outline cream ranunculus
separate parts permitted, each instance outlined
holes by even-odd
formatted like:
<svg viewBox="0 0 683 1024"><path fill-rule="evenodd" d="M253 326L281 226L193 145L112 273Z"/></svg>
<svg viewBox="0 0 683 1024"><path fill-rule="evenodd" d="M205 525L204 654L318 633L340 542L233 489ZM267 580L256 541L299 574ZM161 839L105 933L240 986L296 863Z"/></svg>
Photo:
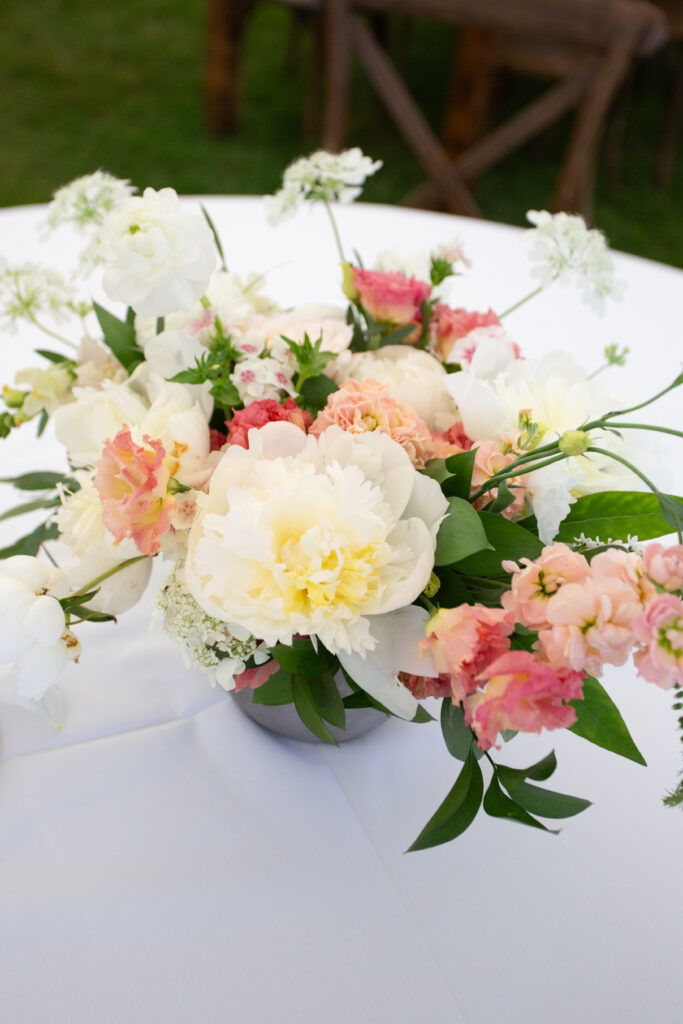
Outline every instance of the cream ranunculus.
<svg viewBox="0 0 683 1024"><path fill-rule="evenodd" d="M129 304L138 314L145 316L164 316L177 310L189 310L205 290L216 264L215 245L211 231L201 214L183 209L174 190L168 187L158 191L147 187L141 197L133 197L115 208L107 215L102 225L100 255L105 268L103 287L109 298Z"/></svg>
<svg viewBox="0 0 683 1024"><path fill-rule="evenodd" d="M338 384L349 378L357 380L372 378L387 386L393 398L400 402L411 406L433 431L444 432L459 419L458 409L446 386L448 375L442 364L426 351L414 349L405 345L388 345L376 351L357 353L344 366L343 371L334 376Z"/></svg>
<svg viewBox="0 0 683 1024"><path fill-rule="evenodd" d="M191 531L185 573L189 589L202 608L217 619L237 623L268 644L291 642L295 633L316 635L330 651L367 653L377 645L371 629L373 619L411 604L424 588L432 571L436 533L448 506L435 482L415 471L403 449L384 434L372 433L355 436L332 426L318 439L287 422L276 422L249 433L249 450L234 445L225 452L211 480L209 494L199 497L199 510Z"/></svg>

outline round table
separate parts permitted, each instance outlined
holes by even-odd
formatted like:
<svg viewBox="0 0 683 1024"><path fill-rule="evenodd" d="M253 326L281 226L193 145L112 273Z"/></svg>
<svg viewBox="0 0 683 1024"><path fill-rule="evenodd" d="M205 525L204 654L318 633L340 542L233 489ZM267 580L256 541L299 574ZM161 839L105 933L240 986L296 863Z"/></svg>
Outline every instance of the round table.
<svg viewBox="0 0 683 1024"><path fill-rule="evenodd" d="M648 770L564 733L519 737L500 758L524 766L556 748L560 765L551 787L589 798L595 805L550 836L483 815L457 842L426 852L403 855L458 774L435 724L414 726L395 720L339 749L281 739L261 730L199 672L184 669L177 649L158 627L149 631L154 586L169 568L159 564L145 600L116 625L82 627L83 657L62 680L68 718L61 731L15 707L2 710L0 723L0 918L3 936L0 975L1 1016L10 1024L150 1024L300 1022L448 1022L676 1024L681 1018L679 954L683 937L683 813L662 807L661 797L677 780L682 754L670 695L636 678L631 666L606 673L605 680L649 765ZM680 323L683 272L632 257L616 254L617 273L629 287L602 321L581 305L577 292L555 286L510 317L508 329L529 357L554 347L567 349L592 370L608 342L631 346L627 369L612 368L605 379L615 389L644 398L674 378L683 350ZM473 309L506 308L533 286L526 239L519 229L443 215L361 204L337 211L344 246L360 251L367 266L381 249L428 247L460 235L474 268L450 283L449 300ZM268 227L259 199L205 198L221 236L230 269L267 271L266 290L280 303L341 302L338 261L322 208L308 208L278 230ZM44 242L38 229L46 210L34 207L1 211L0 254L13 261L39 258L60 267L71 263L77 243L66 229ZM30 424L1 444L2 474L64 466L64 453L49 436L39 446ZM9 383L41 337L24 329L2 339L2 378ZM657 481L668 490L682 487L680 450L673 439L661 446ZM680 421L680 399L670 395L655 412L664 423ZM2 544L17 536L21 521L0 522ZM16 493L6 486L0 492L3 509L17 502Z"/></svg>

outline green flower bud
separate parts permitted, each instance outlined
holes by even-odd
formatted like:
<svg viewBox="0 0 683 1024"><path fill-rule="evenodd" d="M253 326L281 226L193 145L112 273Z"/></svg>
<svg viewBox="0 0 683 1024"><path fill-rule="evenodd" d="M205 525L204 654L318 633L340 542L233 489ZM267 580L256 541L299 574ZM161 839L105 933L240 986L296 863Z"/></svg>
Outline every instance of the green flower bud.
<svg viewBox="0 0 683 1024"><path fill-rule="evenodd" d="M591 441L588 432L581 430L566 430L559 439L558 446L561 452L569 456L576 456L584 454L590 445Z"/></svg>

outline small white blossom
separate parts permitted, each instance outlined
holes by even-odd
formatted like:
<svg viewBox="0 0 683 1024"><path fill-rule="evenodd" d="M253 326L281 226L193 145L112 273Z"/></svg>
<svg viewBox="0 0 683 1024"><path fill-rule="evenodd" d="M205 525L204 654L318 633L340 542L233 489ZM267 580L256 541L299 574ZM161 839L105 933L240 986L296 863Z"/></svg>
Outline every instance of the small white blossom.
<svg viewBox="0 0 683 1024"><path fill-rule="evenodd" d="M47 315L57 320L63 319L67 313L75 311L75 290L58 271L32 263L28 263L12 267L6 265L0 268L0 328L11 329L21 320L35 322L40 316Z"/></svg>
<svg viewBox="0 0 683 1024"><path fill-rule="evenodd" d="M119 179L101 170L92 174L80 177L56 191L49 206L46 224L48 229L53 230L64 224L73 224L81 234L88 236L88 244L81 254L80 258L83 269L88 270L97 262L98 231L107 213L128 199L136 190L128 180Z"/></svg>
<svg viewBox="0 0 683 1024"><path fill-rule="evenodd" d="M565 213L551 214L547 211L529 211L526 218L535 226L528 231L534 242L530 255L531 259L539 263L533 273L544 287L556 280L563 285L575 283L582 289L582 300L601 314L604 310L606 297L611 294L617 298L622 285L613 278L614 266L605 237L598 229L588 229L582 217Z"/></svg>
<svg viewBox="0 0 683 1024"><path fill-rule="evenodd" d="M249 358L239 361L229 378L236 387L244 404L249 404L254 401L265 399L280 400L283 391L292 397L296 394L292 381L291 374L285 364L281 361L267 356L263 358Z"/></svg>
<svg viewBox="0 0 683 1024"><path fill-rule="evenodd" d="M436 247L432 254L433 257L442 258L453 264L461 263L469 269L472 265L471 260L466 256L462 240L458 238L454 238L449 243L442 243Z"/></svg>
<svg viewBox="0 0 683 1024"><path fill-rule="evenodd" d="M349 203L359 196L366 179L382 167L382 161L375 161L364 155L358 146L338 154L333 154L322 150L296 160L284 171L282 188L273 196L266 197L267 216L270 223L275 224L293 215L300 201L305 200Z"/></svg>

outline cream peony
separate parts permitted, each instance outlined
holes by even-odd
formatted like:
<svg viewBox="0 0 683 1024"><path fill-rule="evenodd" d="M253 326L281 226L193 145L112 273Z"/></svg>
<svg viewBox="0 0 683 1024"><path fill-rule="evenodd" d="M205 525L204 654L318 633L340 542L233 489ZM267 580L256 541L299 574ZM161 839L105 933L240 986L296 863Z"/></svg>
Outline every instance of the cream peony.
<svg viewBox="0 0 683 1024"><path fill-rule="evenodd" d="M376 351L358 353L352 356L341 372L334 376L338 384L349 378L357 380L371 378L387 386L393 398L402 403L411 406L433 431L444 432L459 419L458 409L446 386L448 375L440 362L427 352L404 345L388 345Z"/></svg>
<svg viewBox="0 0 683 1024"><path fill-rule="evenodd" d="M275 422L249 432L249 450L234 445L225 452L213 476L208 495L199 497L199 511L190 533L185 573L189 590L206 613L223 621L237 623L268 644L290 643L295 633L316 635L330 651L366 654L377 645L370 626L376 618L411 604L423 590L431 574L437 529L448 507L437 484L414 470L404 450L387 436L375 432L354 437L333 425L318 439L287 422Z"/></svg>
<svg viewBox="0 0 683 1024"><path fill-rule="evenodd" d="M178 310L189 310L204 292L216 264L216 255L213 235L202 215L182 209L176 192L169 187L157 191L147 187L141 197L133 197L113 209L105 218L102 225L100 255L105 268L103 287L109 298L129 304L138 314L145 316L162 316Z"/></svg>

